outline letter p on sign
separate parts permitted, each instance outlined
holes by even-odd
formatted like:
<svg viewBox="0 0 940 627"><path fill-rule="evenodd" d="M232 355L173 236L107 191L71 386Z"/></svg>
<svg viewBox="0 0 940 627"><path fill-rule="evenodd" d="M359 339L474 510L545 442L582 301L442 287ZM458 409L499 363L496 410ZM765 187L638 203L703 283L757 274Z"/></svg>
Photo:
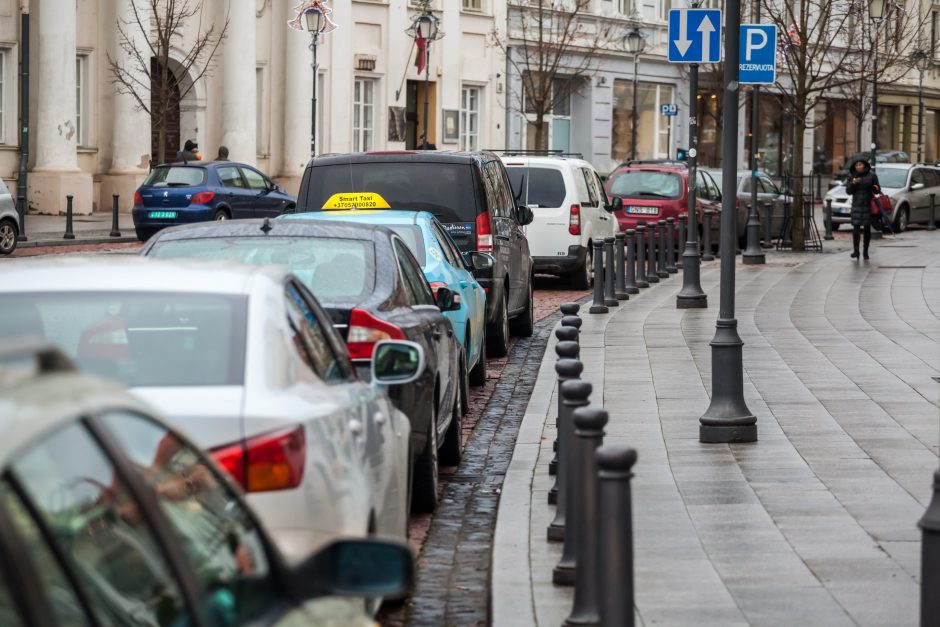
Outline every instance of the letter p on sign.
<svg viewBox="0 0 940 627"><path fill-rule="evenodd" d="M755 51L763 48L767 45L768 37L765 31L756 29L749 29L747 32L745 48L745 60L752 63L752 56Z"/></svg>

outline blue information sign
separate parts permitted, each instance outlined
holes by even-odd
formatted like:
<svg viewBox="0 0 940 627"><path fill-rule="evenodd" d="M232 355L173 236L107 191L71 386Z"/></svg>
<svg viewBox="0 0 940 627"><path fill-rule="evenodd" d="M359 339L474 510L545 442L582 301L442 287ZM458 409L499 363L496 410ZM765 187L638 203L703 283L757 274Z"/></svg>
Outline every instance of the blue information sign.
<svg viewBox="0 0 940 627"><path fill-rule="evenodd" d="M673 9L669 11L668 30L668 61L675 63L718 63L721 59L721 11L717 9Z"/></svg>
<svg viewBox="0 0 940 627"><path fill-rule="evenodd" d="M739 77L739 83L746 84L764 84L771 85L775 83L777 30L775 25L741 24L740 29Z"/></svg>

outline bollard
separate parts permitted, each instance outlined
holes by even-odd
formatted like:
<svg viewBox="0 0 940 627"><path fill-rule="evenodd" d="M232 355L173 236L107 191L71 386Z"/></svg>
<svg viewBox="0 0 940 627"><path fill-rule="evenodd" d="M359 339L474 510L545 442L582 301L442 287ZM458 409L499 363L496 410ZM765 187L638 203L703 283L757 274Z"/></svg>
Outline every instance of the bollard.
<svg viewBox="0 0 940 627"><path fill-rule="evenodd" d="M667 239L666 256L666 264L665 269L670 274L677 274L678 270L676 265L675 244L675 238L676 234L675 227L675 219L669 216L666 220L667 226L666 241Z"/></svg>
<svg viewBox="0 0 940 627"><path fill-rule="evenodd" d="M560 585L574 585L577 566L576 545L578 536L576 515L574 509L577 505L577 499L571 498L578 489L576 472L577 468L575 464L569 464L568 453L574 449L575 430L573 420L573 412L580 407L586 407L589 403L588 399L592 390L591 384L578 378L562 382L559 387L561 403L565 406L565 412L559 415L564 429L559 432L564 436L560 441L562 453L561 462L561 470L564 481L564 504L565 514L564 545L561 559L553 570L553 583ZM579 368L584 367L577 361Z"/></svg>
<svg viewBox="0 0 940 627"><path fill-rule="evenodd" d="M629 300L629 294L626 290L625 277L625 234L618 231L615 235L615 284L614 295L617 300Z"/></svg>
<svg viewBox="0 0 940 627"><path fill-rule="evenodd" d="M704 212L704 220L703 247L701 258L702 261L710 261L715 259L712 253L711 240L711 224L713 212L710 210Z"/></svg>
<svg viewBox="0 0 940 627"><path fill-rule="evenodd" d="M834 240L832 220L832 198L827 198L826 200L824 221L825 223L825 229L824 240Z"/></svg>
<svg viewBox="0 0 940 627"><path fill-rule="evenodd" d="M583 369L583 364L578 360L567 356L558 360L555 367L559 392L558 399L556 423L558 467L556 477L556 499L557 509L553 519L547 528L547 540L552 542L564 540L567 514L566 497L568 490L567 475L568 471L567 462L567 455L570 448L570 443L574 437L574 429L570 414L569 407L564 404L561 392L561 386L565 381L578 379ZM567 345L564 350L568 355L573 354L574 348Z"/></svg>
<svg viewBox="0 0 940 627"><path fill-rule="evenodd" d="M119 229L119 195L115 194L112 198L113 199L112 208L112 227L109 237L121 237L121 233Z"/></svg>
<svg viewBox="0 0 940 627"><path fill-rule="evenodd" d="M562 315L566 317L571 316L577 316L580 310L580 304L573 302L569 302L567 303L563 303L559 308Z"/></svg>
<svg viewBox="0 0 940 627"><path fill-rule="evenodd" d="M66 230L63 239L72 240L76 238L73 232L73 195L67 195Z"/></svg>
<svg viewBox="0 0 940 627"><path fill-rule="evenodd" d="M576 490L578 505L575 509L575 528L578 534L576 544L576 576L573 609L564 622L565 626L586 625L598 626L599 621L598 586L598 555L599 547L597 534L598 528L598 482L597 465L595 456L596 450L603 442L604 428L608 422L608 413L603 409L590 407L576 409L573 415L576 432L576 442L572 457L578 473Z"/></svg>
<svg viewBox="0 0 940 627"><path fill-rule="evenodd" d="M934 472L933 483L933 494L924 516L919 520L918 525L922 531L920 601L920 625L923 627L940 624L940 469Z"/></svg>
<svg viewBox="0 0 940 627"><path fill-rule="evenodd" d="M625 287L624 291L628 294L636 294L640 292L636 277L636 257L635 238L636 232L632 229L626 230L625 237L627 246Z"/></svg>
<svg viewBox="0 0 940 627"><path fill-rule="evenodd" d="M651 287L646 277L645 262L645 235L646 227L644 222L638 222L636 232L636 284L638 288L646 288Z"/></svg>
<svg viewBox="0 0 940 627"><path fill-rule="evenodd" d="M658 241L657 260L656 273L659 278L663 279L669 277L669 273L666 268L666 240L667 224L666 220L660 220L658 223Z"/></svg>
<svg viewBox="0 0 940 627"><path fill-rule="evenodd" d="M561 321L561 328L572 328L578 331L582 324L581 318L576 315L581 307L576 303L565 303L560 306L560 311L564 316ZM572 335L566 331L564 332L560 329L556 329L555 334L560 343L564 341L579 342L579 333ZM553 452L556 454L549 464L549 476L556 476L558 459L557 454L558 441L557 436L553 443ZM548 503L552 505L556 504L557 498L557 481L548 492ZM579 349L571 354L563 354L556 344L556 353L559 358L579 358Z"/></svg>
<svg viewBox="0 0 940 627"><path fill-rule="evenodd" d="M625 446L606 444L596 450L596 460L598 468L598 528L597 539L599 547L598 573L600 590L600 627L633 627L635 622L634 605L632 512L630 480L633 476L631 470L637 459L636 451Z"/></svg>
<svg viewBox="0 0 940 627"><path fill-rule="evenodd" d="M768 248L772 247L772 219L773 203L769 202L764 205L765 209L764 230L764 240L762 244L763 248Z"/></svg>
<svg viewBox="0 0 940 627"><path fill-rule="evenodd" d="M656 269L656 247L657 243L656 222L654 221L648 225L648 230L646 280L651 284L660 282Z"/></svg>
<svg viewBox="0 0 940 627"><path fill-rule="evenodd" d="M593 300L592 305L589 310L590 314L608 313L609 309L604 303L604 277L603 240L594 240L593 245L594 277L593 294Z"/></svg>
<svg viewBox="0 0 940 627"><path fill-rule="evenodd" d="M616 298L615 293L615 276L614 243L615 239L611 237L604 238L604 258L605 262L604 281L604 305L608 307L614 307L619 306L619 302Z"/></svg>
<svg viewBox="0 0 940 627"><path fill-rule="evenodd" d="M678 247L684 247L686 242L686 222L681 217L677 220L678 228ZM683 255L677 249L677 257L675 265L677 269L683 269L683 263L682 259Z"/></svg>
<svg viewBox="0 0 940 627"><path fill-rule="evenodd" d="M562 481L559 477L561 473L559 468L561 455L559 451L561 447L559 434L560 426L558 418L562 411L562 407L559 396L558 408L556 414L556 438L553 444L554 459L549 462L549 475L555 475L555 482L549 491L547 499L549 505L557 505L559 501L559 492L562 488ZM559 359L556 364L557 381L559 385L565 380L572 377L563 375L558 369L558 364L565 360L581 363L578 359L579 347L577 343L572 341L561 341L556 344L556 353ZM553 541L563 539L564 515L563 506L555 514L559 522L550 524L548 531L548 540Z"/></svg>
<svg viewBox="0 0 940 627"><path fill-rule="evenodd" d="M935 212L935 200L936 194L931 192L929 196L930 200L929 208L928 225L927 230L933 231L937 229L936 225Z"/></svg>

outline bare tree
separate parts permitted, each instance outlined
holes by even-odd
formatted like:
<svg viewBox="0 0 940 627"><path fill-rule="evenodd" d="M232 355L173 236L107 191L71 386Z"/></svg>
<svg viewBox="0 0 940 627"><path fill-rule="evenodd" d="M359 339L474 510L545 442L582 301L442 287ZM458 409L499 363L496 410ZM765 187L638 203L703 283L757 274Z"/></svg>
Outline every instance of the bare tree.
<svg viewBox="0 0 940 627"><path fill-rule="evenodd" d="M493 40L507 58L511 68L521 78L522 90L509 90L507 107L532 119L535 133L534 142L538 149L548 148L547 117L562 103L579 90L597 72L597 54L605 49L619 33L621 40L623 32L609 22L591 15L592 0L508 0L509 10L507 31L503 37L497 28L493 33Z"/></svg>
<svg viewBox="0 0 940 627"><path fill-rule="evenodd" d="M112 80L119 93L132 96L141 110L147 112L158 132L157 155L159 164L165 161L168 114L175 100L184 98L199 80L206 74L227 32L228 18L220 24L211 21L203 25L203 0L131 0L132 19L117 20L119 59L107 53L107 61ZM180 67L176 73L170 68L170 53L173 48L184 51L183 59L177 59ZM195 19L194 38L188 42L184 37L184 29L190 26ZM189 83L180 82L181 76L191 76Z"/></svg>

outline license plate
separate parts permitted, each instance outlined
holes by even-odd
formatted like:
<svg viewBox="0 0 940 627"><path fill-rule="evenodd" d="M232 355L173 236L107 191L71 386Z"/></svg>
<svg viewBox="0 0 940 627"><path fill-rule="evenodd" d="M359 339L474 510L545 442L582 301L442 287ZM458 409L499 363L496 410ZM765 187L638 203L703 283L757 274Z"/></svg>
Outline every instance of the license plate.
<svg viewBox="0 0 940 627"><path fill-rule="evenodd" d="M174 219L178 216L176 211L149 211L149 218L154 219Z"/></svg>
<svg viewBox="0 0 940 627"><path fill-rule="evenodd" d="M629 206L627 209L627 213L631 214L654 215L659 214L659 209L655 207L633 206Z"/></svg>

